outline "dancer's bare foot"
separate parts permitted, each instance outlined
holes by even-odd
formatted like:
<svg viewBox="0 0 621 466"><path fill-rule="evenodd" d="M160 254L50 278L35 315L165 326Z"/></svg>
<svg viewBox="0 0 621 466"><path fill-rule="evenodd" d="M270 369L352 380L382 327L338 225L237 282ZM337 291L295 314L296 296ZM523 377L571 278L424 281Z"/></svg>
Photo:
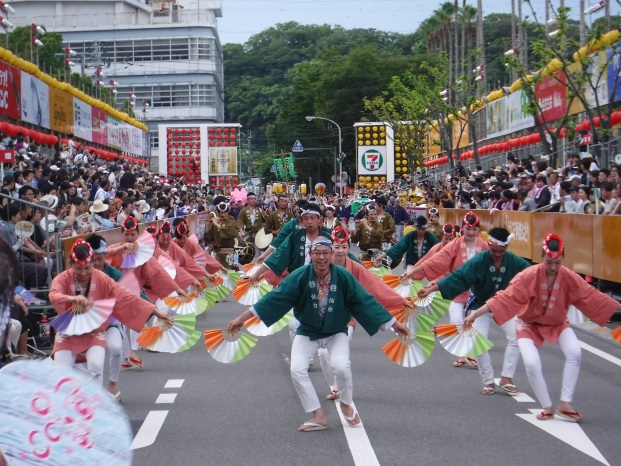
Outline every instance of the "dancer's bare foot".
<svg viewBox="0 0 621 466"><path fill-rule="evenodd" d="M325 430L327 427L327 419L323 410L321 408L313 412L313 416L299 427L299 431L304 432L308 432L320 430Z"/></svg>

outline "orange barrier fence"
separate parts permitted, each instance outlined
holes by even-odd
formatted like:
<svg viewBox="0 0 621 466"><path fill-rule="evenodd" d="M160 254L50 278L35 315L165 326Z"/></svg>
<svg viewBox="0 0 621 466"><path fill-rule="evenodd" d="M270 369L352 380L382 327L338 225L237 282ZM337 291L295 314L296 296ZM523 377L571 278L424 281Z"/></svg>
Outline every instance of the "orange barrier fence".
<svg viewBox="0 0 621 466"><path fill-rule="evenodd" d="M476 214L480 217L481 232L486 232L495 227L505 227L515 236L508 250L518 255L536 262L541 262L541 244L546 234L555 233L565 241L565 258L564 265L578 273L621 283L621 251L619 239L621 235L621 216L601 216L580 214L498 211L492 214L485 210L476 210ZM462 209L440 209L440 219L442 223L450 222L461 226L464 215L469 211Z"/></svg>

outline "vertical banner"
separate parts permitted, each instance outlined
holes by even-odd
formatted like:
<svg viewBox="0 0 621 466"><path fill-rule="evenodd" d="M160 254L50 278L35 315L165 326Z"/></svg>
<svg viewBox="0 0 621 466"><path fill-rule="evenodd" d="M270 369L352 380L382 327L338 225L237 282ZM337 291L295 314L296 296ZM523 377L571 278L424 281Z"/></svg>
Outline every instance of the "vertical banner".
<svg viewBox="0 0 621 466"><path fill-rule="evenodd" d="M96 107L91 107L92 119L92 142L104 145L108 145L107 116L106 112Z"/></svg>
<svg viewBox="0 0 621 466"><path fill-rule="evenodd" d="M21 107L21 83L20 70L4 62L0 62L0 114L18 120L22 120Z"/></svg>
<svg viewBox="0 0 621 466"><path fill-rule="evenodd" d="M566 102L567 93L566 75L562 72L557 72L554 77L550 76L543 78L542 81L535 84L535 92L541 112L537 117L539 121L550 122L564 117L567 109L567 100Z"/></svg>
<svg viewBox="0 0 621 466"><path fill-rule="evenodd" d="M108 115L107 118L107 124L108 146L118 149L122 149L121 132L121 121Z"/></svg>
<svg viewBox="0 0 621 466"><path fill-rule="evenodd" d="M209 147L209 167L210 175L214 176L227 175L233 175L237 174L237 147Z"/></svg>
<svg viewBox="0 0 621 466"><path fill-rule="evenodd" d="M386 175L387 173L386 146L360 146L358 149L358 174L369 175L367 174L376 175Z"/></svg>
<svg viewBox="0 0 621 466"><path fill-rule="evenodd" d="M73 134L77 137L84 139L88 141L94 142L93 135L93 123L92 106L73 96Z"/></svg>
<svg viewBox="0 0 621 466"><path fill-rule="evenodd" d="M60 132L67 134L72 134L74 119L73 96L65 91L53 87L49 87L49 94L50 129Z"/></svg>
<svg viewBox="0 0 621 466"><path fill-rule="evenodd" d="M25 72L21 72L21 119L29 123L46 128L50 129L50 121L49 86L39 79Z"/></svg>

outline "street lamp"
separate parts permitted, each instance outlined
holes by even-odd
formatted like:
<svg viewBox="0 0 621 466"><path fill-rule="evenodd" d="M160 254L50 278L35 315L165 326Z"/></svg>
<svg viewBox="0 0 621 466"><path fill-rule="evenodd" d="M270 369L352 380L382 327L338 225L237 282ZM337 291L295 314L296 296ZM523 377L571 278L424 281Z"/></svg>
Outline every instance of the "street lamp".
<svg viewBox="0 0 621 466"><path fill-rule="evenodd" d="M338 146L339 156L338 161L339 159L339 171L342 176L342 161L344 157L342 153L342 144L341 129L339 125L334 121L330 119L324 117L312 116L306 116L305 119L310 122L316 119L320 120L324 120L329 122L336 126L338 130L338 140L339 144ZM340 182L339 191L341 199L343 196L343 184L344 183ZM336 171L336 157L335 160L335 165L334 169L335 173L335 184L338 178Z"/></svg>

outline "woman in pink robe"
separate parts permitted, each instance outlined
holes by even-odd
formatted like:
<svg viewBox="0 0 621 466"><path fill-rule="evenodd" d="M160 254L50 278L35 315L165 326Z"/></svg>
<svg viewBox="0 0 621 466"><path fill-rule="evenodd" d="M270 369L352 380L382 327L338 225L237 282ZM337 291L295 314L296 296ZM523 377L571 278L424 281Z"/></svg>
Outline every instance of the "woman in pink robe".
<svg viewBox="0 0 621 466"><path fill-rule="evenodd" d="M202 267L179 246L172 241L173 230L169 222L166 221L161 225L157 240L159 248L167 254L177 266L182 268L195 278L200 280L205 279L209 279L211 276L207 274L204 268Z"/></svg>
<svg viewBox="0 0 621 466"><path fill-rule="evenodd" d="M405 275L410 277L423 275L431 282L444 277L460 267L467 261L479 253L488 249L488 244L479 237L479 217L472 212L468 212L464 218L462 226L462 236L450 242L430 258L425 257L423 263L410 269ZM454 324L462 324L464 319L465 305L470 294L469 290L452 299L449 309L450 321ZM479 367L475 358L461 358L453 363L453 367L460 367L469 364L475 367Z"/></svg>
<svg viewBox="0 0 621 466"><path fill-rule="evenodd" d="M226 272L226 269L214 258L203 250L196 240L189 237L189 228L183 219L175 219L173 224L174 230L174 243L180 247L192 258L196 261L200 257L205 263L205 270L210 274L214 274L219 271L223 271Z"/></svg>
<svg viewBox="0 0 621 466"><path fill-rule="evenodd" d="M565 356L565 360L560 401L556 409L556 415L570 421L579 422L583 418L571 405L580 370L581 358L581 350L579 342L567 319L568 307L573 305L582 311L586 316L599 325L604 325L615 311L621 311L621 307L617 301L601 293L591 286L576 273L562 266L564 255L564 248L562 239L551 233L544 240L542 253L543 263L528 268L514 277L506 290L500 291L483 306L466 318L465 325L470 325L480 316L491 311L495 322L500 325L515 317L518 343L530 384L544 410L536 417L540 420L552 419L555 415L552 403L542 371L539 349L545 340L551 344L559 344Z"/></svg>
<svg viewBox="0 0 621 466"><path fill-rule="evenodd" d="M139 332L152 314L171 322L170 317L150 303L125 289L99 270L95 270L92 261L93 253L91 245L79 239L74 245L71 252L71 269L63 272L53 279L49 295L50 301L59 315L66 314L73 305L88 306L91 300L99 300L114 297L116 301L111 316L130 328ZM70 336L60 332L56 334L53 351L55 363L70 367L74 365L77 355L85 353L88 371L92 378L101 383L103 379L106 339L106 330L109 324L107 319L101 326L86 334Z"/></svg>
<svg viewBox="0 0 621 466"><path fill-rule="evenodd" d="M143 264L131 269L122 268L123 259L132 246L137 240L139 236L138 224L135 218L127 216L124 221L122 227L124 241L109 246L106 258L108 264L120 270L124 275L133 274L149 299L154 302L159 298L163 298L176 291L178 294L185 295L185 289L190 285L185 283L189 277L190 284L195 279L186 273L186 280L174 281L157 260L157 247L152 257ZM121 367L125 370L145 366L137 352L138 348L137 339L139 332L130 329L130 340L131 354Z"/></svg>

